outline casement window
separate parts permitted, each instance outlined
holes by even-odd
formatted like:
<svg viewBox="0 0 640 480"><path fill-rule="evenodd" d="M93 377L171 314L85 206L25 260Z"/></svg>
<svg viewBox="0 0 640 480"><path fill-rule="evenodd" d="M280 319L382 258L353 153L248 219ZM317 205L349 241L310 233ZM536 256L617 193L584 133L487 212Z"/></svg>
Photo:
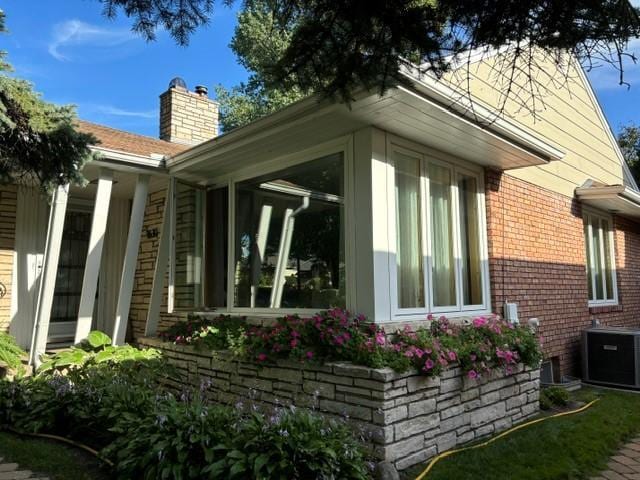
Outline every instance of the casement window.
<svg viewBox="0 0 640 480"><path fill-rule="evenodd" d="M390 144L390 157L394 172L394 195L390 202L394 207L389 212L390 230L395 232L395 238L390 238L395 255L390 255L391 286L395 316L420 315L427 313L479 312L488 310L488 272L482 172L469 169L459 165Z"/></svg>
<svg viewBox="0 0 640 480"><path fill-rule="evenodd" d="M589 305L604 305L617 304L618 300L617 290L612 222L611 217L587 211L583 214L583 220L586 251L586 266L589 296Z"/></svg>
<svg viewBox="0 0 640 480"><path fill-rule="evenodd" d="M172 218L174 235L171 244L171 264L169 287L169 311L191 309L203 306L203 258L204 192L201 188L175 180L173 187L173 201Z"/></svg>

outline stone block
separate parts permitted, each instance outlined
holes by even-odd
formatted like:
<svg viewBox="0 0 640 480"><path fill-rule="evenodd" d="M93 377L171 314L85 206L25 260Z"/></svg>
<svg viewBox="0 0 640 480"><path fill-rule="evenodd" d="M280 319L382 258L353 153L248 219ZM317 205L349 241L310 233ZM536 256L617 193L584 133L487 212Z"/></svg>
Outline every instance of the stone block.
<svg viewBox="0 0 640 480"><path fill-rule="evenodd" d="M389 425L395 423L408 417L408 408L405 404L400 406L391 408L386 410L378 409L374 410L372 420L373 418L374 423L385 425Z"/></svg>
<svg viewBox="0 0 640 480"><path fill-rule="evenodd" d="M335 399L335 390L336 386L333 384L322 382L307 380L303 384L303 391L308 394L314 396L330 399Z"/></svg>
<svg viewBox="0 0 640 480"><path fill-rule="evenodd" d="M348 404L341 402L324 399L320 399L320 409L326 411L340 415L347 418L351 417L356 419L370 421L372 418L372 412L371 408L362 406Z"/></svg>
<svg viewBox="0 0 640 480"><path fill-rule="evenodd" d="M431 413L436 410L436 399L427 399L413 402L408 405L409 417L413 418L414 417Z"/></svg>
<svg viewBox="0 0 640 480"><path fill-rule="evenodd" d="M410 417L406 420L394 424L395 439L396 440L419 434L436 427L439 423L439 413L432 413L434 414L417 417Z"/></svg>
<svg viewBox="0 0 640 480"><path fill-rule="evenodd" d="M407 389L409 393L413 393L420 390L424 390L432 388L436 388L440 386L441 382L440 378L436 377L418 376L413 376L406 379L406 383Z"/></svg>
<svg viewBox="0 0 640 480"><path fill-rule="evenodd" d="M503 417L506 411L504 401L496 404L483 407L470 413L470 417L471 427L475 428L492 422L499 418Z"/></svg>
<svg viewBox="0 0 640 480"><path fill-rule="evenodd" d="M346 385L353 385L353 379L348 377L336 376L332 374L318 373L317 376L317 380L328 383Z"/></svg>

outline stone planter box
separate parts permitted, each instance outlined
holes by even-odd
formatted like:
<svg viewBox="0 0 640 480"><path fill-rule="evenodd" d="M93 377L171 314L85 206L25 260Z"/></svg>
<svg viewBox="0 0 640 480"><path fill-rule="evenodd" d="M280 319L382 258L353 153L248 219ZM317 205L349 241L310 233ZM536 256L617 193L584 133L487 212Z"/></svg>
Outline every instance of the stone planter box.
<svg viewBox="0 0 640 480"><path fill-rule="evenodd" d="M176 345L153 338L141 338L139 345L159 348L178 370L178 377L172 385L178 389L185 385L200 388L202 380L211 382L208 393L213 401L233 405L250 400L264 407L289 406L312 408L327 416L345 418L362 437L377 459L391 463L400 471L457 446L506 429L538 413L539 389L539 369L517 368L511 376L495 373L489 378L471 380L463 376L460 368L451 368L436 378L426 378L413 372L397 373L390 369L375 369L346 363L308 364L286 361L260 366L251 362L241 361L227 352L203 352L187 346Z"/></svg>

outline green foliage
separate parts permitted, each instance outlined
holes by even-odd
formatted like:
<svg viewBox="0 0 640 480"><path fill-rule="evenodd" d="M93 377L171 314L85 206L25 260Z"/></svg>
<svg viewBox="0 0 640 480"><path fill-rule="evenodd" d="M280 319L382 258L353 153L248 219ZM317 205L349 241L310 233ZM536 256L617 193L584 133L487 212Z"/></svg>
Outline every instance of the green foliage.
<svg viewBox="0 0 640 480"><path fill-rule="evenodd" d="M327 421L318 415L302 410L280 410L270 417L254 412L245 416L230 408L208 406L198 394L184 402L169 395L157 403L149 416L132 415L123 417L113 431L116 435L115 441L104 451L117 462L118 478L154 478L197 479L206 478L305 479L318 478L363 479L368 478L362 449L346 425L333 421Z"/></svg>
<svg viewBox="0 0 640 480"><path fill-rule="evenodd" d="M71 106L59 106L43 101L40 95L33 90L33 85L29 82L0 73L0 183L16 183L37 184L46 190L65 183L82 183L83 178L79 170L85 162L94 156L88 145L98 143L94 136L75 131L75 108ZM6 52L0 50L0 71L11 70L11 66L5 61ZM4 31L5 14L0 10L0 32Z"/></svg>
<svg viewBox="0 0 640 480"><path fill-rule="evenodd" d="M159 338L179 344L192 345L198 349L213 350L230 350L238 354L244 353L246 319L221 315L214 318L207 318L190 315L186 321L173 324L165 331L158 334Z"/></svg>
<svg viewBox="0 0 640 480"><path fill-rule="evenodd" d="M0 381L0 425L30 432L45 432L78 439L97 449L116 464L113 478L201 479L206 478L306 479L315 478L366 479L367 475L364 451L345 424L324 419L316 414L300 410L278 410L269 416L227 407L209 405L202 394L208 386L203 385L201 392L183 391L179 397L161 389L162 370L147 367L148 360L139 360L133 363L87 364L64 375L57 373L24 378L14 382Z"/></svg>
<svg viewBox="0 0 640 480"><path fill-rule="evenodd" d="M26 356L26 352L17 344L12 336L4 332L0 332L0 361L5 363L10 368L14 370L20 370L22 367L22 359Z"/></svg>
<svg viewBox="0 0 640 480"><path fill-rule="evenodd" d="M622 129L618 136L618 143L621 149L623 155L636 182L640 182L640 126L631 124L622 128Z"/></svg>
<svg viewBox="0 0 640 480"><path fill-rule="evenodd" d="M276 64L289 46L291 35L292 24L281 29L268 0L252 0L245 3L245 8L238 16L238 21L230 47L237 57L240 64L250 72L248 81L230 89L218 84L216 88L216 96L220 106L220 120L223 131L229 131L282 108L304 97L306 92L296 87L283 88L265 84L269 69Z"/></svg>
<svg viewBox="0 0 640 480"><path fill-rule="evenodd" d="M138 349L129 345L117 346L111 345L111 339L105 333L94 331L89 334L87 339L79 345L59 352L52 356L43 356L43 362L36 373L40 375L56 372L67 372L75 370L82 371L91 366L103 364L108 366L116 364L158 360L161 356L160 351L153 349Z"/></svg>
<svg viewBox="0 0 640 480"><path fill-rule="evenodd" d="M554 407L563 407L567 405L570 399L570 393L565 389L560 387L552 386L541 389L540 394L540 408L543 410L549 410Z"/></svg>
<svg viewBox="0 0 640 480"><path fill-rule="evenodd" d="M628 0L528 0L497 0L480 2L475 0L349 0L340 1L262 0L273 16L266 25L274 25L271 35L275 37L285 36L290 43L266 72L265 84L277 88L297 88L300 92L315 91L350 101L360 88L382 91L408 82L400 68L420 63L424 70L440 76L453 66L470 61L469 52L478 48L480 52L509 45L513 47L499 68L508 76L523 71L522 81L527 80L540 52L553 59L568 52L589 67L594 63L613 63L622 74L625 57L636 58L628 43L640 34L638 11ZM213 13L214 0L99 0L111 18L121 6L125 14L134 19L134 29L152 40L158 27L166 28L179 44L185 44L195 29L208 23ZM511 95L540 95L535 82L529 82L524 89L505 87ZM255 8L257 1L242 1L245 11ZM271 50L271 44L256 43L254 48ZM233 0L222 0L223 4L234 4Z"/></svg>
<svg viewBox="0 0 640 480"><path fill-rule="evenodd" d="M214 319L191 317L188 321L175 324L159 335L161 339L212 350L231 349L251 360L261 363L282 359L317 362L343 360L375 368L389 367L401 372L414 368L424 375L436 376L449 366L459 365L470 378L475 379L495 369L502 369L508 374L514 373L519 362L533 368L538 367L541 360L541 350L537 336L526 326L514 325L495 316L475 318L470 325L452 324L443 317L437 320L431 317L431 328L407 329L388 335L379 325L371 324L361 315L354 315L343 309L335 308L307 317L292 315L279 318L273 326L255 326L244 329L245 319L222 316Z"/></svg>

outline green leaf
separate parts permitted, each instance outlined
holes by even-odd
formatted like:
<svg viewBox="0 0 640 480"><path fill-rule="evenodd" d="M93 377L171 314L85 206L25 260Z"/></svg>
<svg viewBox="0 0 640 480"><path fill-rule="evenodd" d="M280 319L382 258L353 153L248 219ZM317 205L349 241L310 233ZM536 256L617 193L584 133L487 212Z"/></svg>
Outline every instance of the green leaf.
<svg viewBox="0 0 640 480"><path fill-rule="evenodd" d="M97 349L107 346L111 345L112 341L110 337L104 333L99 331L93 331L88 334L87 341L92 348Z"/></svg>

